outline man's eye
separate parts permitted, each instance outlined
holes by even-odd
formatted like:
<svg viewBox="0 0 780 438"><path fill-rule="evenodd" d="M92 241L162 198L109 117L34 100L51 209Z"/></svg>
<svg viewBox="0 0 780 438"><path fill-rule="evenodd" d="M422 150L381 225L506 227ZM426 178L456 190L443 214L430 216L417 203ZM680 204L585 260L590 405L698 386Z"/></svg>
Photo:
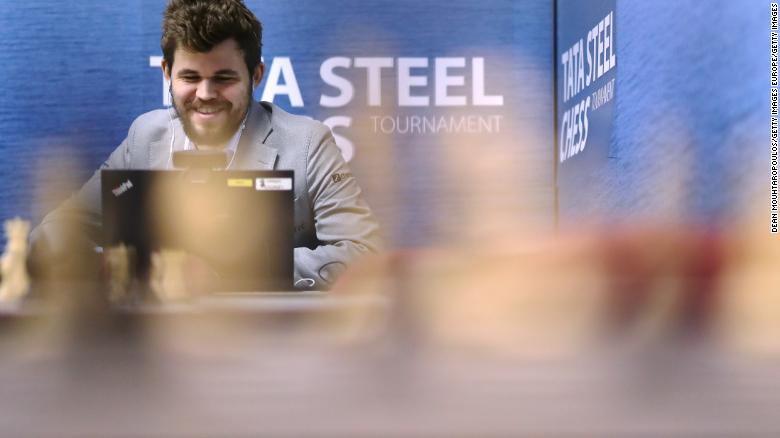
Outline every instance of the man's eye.
<svg viewBox="0 0 780 438"><path fill-rule="evenodd" d="M214 77L214 80L219 83L227 83L232 82L237 79L236 78L231 76L216 76L218 77Z"/></svg>
<svg viewBox="0 0 780 438"><path fill-rule="evenodd" d="M185 82L189 82L190 83L199 81L199 77L195 76L183 76L179 78Z"/></svg>

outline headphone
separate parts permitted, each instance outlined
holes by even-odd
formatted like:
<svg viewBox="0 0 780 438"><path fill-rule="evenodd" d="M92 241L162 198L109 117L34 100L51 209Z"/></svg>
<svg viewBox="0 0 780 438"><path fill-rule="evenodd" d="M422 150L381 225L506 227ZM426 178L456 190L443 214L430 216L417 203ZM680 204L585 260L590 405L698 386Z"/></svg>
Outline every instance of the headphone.
<svg viewBox="0 0 780 438"><path fill-rule="evenodd" d="M173 124L173 118L171 114L171 108L167 108L167 113L169 117L169 129L171 133L171 138L169 148L169 157L168 161L166 165L166 170L171 168L173 152L173 147L175 139L175 130ZM172 87L172 83L169 83L169 87L168 91L171 104L174 112L176 107L173 104Z"/></svg>

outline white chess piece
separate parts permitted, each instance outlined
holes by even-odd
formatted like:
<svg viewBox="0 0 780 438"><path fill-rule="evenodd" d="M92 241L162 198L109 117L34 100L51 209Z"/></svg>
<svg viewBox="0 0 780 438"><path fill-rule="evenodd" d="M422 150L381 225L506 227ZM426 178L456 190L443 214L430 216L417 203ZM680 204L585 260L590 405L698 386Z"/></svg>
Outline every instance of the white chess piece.
<svg viewBox="0 0 780 438"><path fill-rule="evenodd" d="M30 283L26 267L27 249L27 242L30 229L30 223L19 218L8 220L4 224L7 242L5 251L0 261L0 271L2 274L2 282L0 285L0 301L5 302L14 301L20 299L28 292Z"/></svg>
<svg viewBox="0 0 780 438"><path fill-rule="evenodd" d="M185 282L185 266L187 259L187 255L184 251L166 250L164 249L159 252L152 254L152 261L150 281L150 286L152 290L159 299L164 302L179 301L189 298L189 294Z"/></svg>
<svg viewBox="0 0 780 438"><path fill-rule="evenodd" d="M131 280L130 269L129 249L123 244L114 247L108 248L105 253L105 258L109 273L109 300L112 302L118 302L125 298L127 295Z"/></svg>

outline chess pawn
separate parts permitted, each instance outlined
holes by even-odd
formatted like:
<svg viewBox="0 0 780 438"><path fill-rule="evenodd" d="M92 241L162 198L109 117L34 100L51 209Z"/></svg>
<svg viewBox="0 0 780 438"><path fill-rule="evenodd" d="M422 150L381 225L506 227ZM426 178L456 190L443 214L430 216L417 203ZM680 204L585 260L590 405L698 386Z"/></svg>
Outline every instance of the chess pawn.
<svg viewBox="0 0 780 438"><path fill-rule="evenodd" d="M185 280L185 268L187 260L187 255L184 251L164 250L153 253L151 262L150 287L155 296L163 302L180 301L189 298L189 294L187 288Z"/></svg>
<svg viewBox="0 0 780 438"><path fill-rule="evenodd" d="M0 301L5 302L18 300L24 296L29 290L30 281L26 267L27 251L27 242L30 229L30 223L18 218L5 221L4 225L7 243L6 249L0 260L0 271L2 274L2 282L0 285Z"/></svg>
<svg viewBox="0 0 780 438"><path fill-rule="evenodd" d="M123 244L109 248L105 252L105 261L108 273L108 285L109 301L113 303L121 302L127 298L131 281L131 259L130 250Z"/></svg>

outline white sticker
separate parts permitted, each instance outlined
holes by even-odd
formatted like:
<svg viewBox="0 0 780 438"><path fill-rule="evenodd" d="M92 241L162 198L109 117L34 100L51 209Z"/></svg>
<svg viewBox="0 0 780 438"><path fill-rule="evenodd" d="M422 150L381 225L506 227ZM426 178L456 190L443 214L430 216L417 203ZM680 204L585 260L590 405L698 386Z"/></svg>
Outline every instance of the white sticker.
<svg viewBox="0 0 780 438"><path fill-rule="evenodd" d="M256 190L261 191L275 191L292 190L292 178L256 178L255 185Z"/></svg>

